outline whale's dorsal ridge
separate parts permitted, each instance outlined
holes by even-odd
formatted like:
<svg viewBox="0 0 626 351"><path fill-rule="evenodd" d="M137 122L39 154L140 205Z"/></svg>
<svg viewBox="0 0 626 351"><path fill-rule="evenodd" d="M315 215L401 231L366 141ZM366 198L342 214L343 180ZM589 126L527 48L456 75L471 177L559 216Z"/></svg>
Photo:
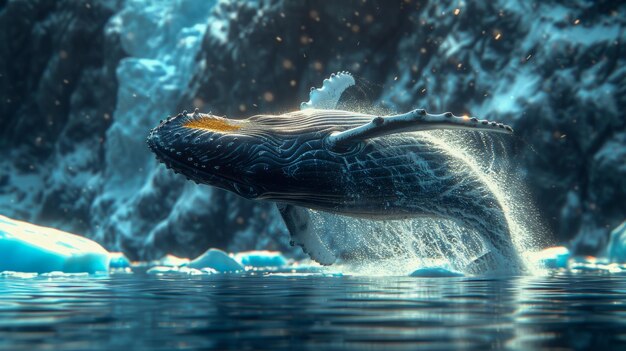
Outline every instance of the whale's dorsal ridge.
<svg viewBox="0 0 626 351"><path fill-rule="evenodd" d="M312 88L309 97L309 101L301 103L301 110L312 109L335 109L340 98L344 91L349 87L355 85L354 77L348 71L341 71L343 72L334 73L328 78L324 80L321 88Z"/></svg>

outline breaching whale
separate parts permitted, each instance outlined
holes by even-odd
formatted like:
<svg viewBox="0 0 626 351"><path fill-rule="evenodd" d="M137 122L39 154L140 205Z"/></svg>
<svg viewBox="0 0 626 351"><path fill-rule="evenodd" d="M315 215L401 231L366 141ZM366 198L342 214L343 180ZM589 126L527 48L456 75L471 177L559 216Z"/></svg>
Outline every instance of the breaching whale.
<svg viewBox="0 0 626 351"><path fill-rule="evenodd" d="M510 270L520 270L518 255L511 241L508 225L501 205L482 178L437 144L415 132L443 129L457 129L510 134L514 131L508 125L470 117L457 117L451 113L431 114L420 108L400 115L380 116L335 109L341 93L355 82L348 72L340 72L325 80L322 88L312 90L309 101L301 105L301 110L280 115L256 115L240 121L198 112L197 108L193 113L184 112L163 121L148 134L147 143L160 162L191 180L228 190L248 199L276 202L292 237L292 242L301 246L314 260L327 265L339 260L349 260L357 257L348 250L337 251L321 237L334 234L316 232L309 222L310 210L372 220L398 220L423 217L451 220L478 233L483 237L491 256L505 257ZM497 259L486 259L479 270L492 269Z"/></svg>

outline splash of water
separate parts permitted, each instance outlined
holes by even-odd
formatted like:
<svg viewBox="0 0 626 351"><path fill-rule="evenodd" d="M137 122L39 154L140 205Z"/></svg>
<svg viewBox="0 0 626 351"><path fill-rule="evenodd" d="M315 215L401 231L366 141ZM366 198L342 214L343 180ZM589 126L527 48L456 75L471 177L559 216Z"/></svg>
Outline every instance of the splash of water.
<svg viewBox="0 0 626 351"><path fill-rule="evenodd" d="M497 202L502 213L492 212L482 214L489 217L473 219L481 224L471 229L459 223L439 218L417 218L401 220L377 221L365 219L357 219L311 210L308 216L313 227L311 241L319 246L315 250L339 257L344 272L370 275L407 274L417 268L436 266L469 273L499 270L510 272L525 268L524 253L534 248L537 243L535 232L527 224L531 211L518 175L512 169L503 140L487 134L471 132L453 132L440 130L414 133L412 137L416 140L420 139L446 157L446 168L452 174L470 178L490 193L489 200ZM375 106L361 103L370 99L376 86L361 78L342 73L324 81L323 88L311 90L310 101L302 104L303 108L313 107L334 108L382 116L395 113L381 102ZM483 224L495 219L495 228ZM511 241L510 246L499 244L503 241ZM388 136L388 138L405 138L405 136ZM498 241L498 248L494 247L494 241ZM484 230L488 232L480 233L475 230ZM501 226L503 220L507 226Z"/></svg>
<svg viewBox="0 0 626 351"><path fill-rule="evenodd" d="M459 271L466 271L473 261L489 252L489 245L479 233L449 220L428 218L386 221L376 221L350 218L312 210L311 219L317 233L333 233L319 239L329 248L341 247L345 253L349 253L340 269L346 273L361 275L406 275L418 268L437 266ZM521 259L527 251L535 250L540 244L537 227L529 224L538 222L536 214L529 202L519 174L514 171L507 150L505 140L481 133L469 132L434 131L430 132L419 132L415 136L426 140L437 146L454 160L458 160L458 167L466 167L485 184L500 204L509 228L512 242ZM498 264L506 268L508 258L504 257ZM530 271L534 269L523 262Z"/></svg>
<svg viewBox="0 0 626 351"><path fill-rule="evenodd" d="M543 246L546 235L537 211L533 206L523 181L521 172L513 163L513 159L508 150L509 141L504 137L483 133L456 133L449 131L438 131L425 136L452 155L462 160L487 187L500 204L509 228L510 237L516 250L522 258ZM525 268L531 272L537 269L525 260Z"/></svg>

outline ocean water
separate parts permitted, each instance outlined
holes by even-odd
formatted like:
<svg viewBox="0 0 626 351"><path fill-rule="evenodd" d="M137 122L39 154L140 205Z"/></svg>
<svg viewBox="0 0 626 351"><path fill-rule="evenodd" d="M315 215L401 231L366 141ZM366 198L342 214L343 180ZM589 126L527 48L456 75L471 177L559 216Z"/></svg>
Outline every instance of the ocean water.
<svg viewBox="0 0 626 351"><path fill-rule="evenodd" d="M293 349L329 350L336 349L367 350L373 349L400 350L573 349L617 350L626 348L626 275L591 273L578 274L555 272L544 276L523 276L495 278L431 278L294 275L269 275L155 276L140 274L116 274L98 277L74 277L0 278L0 350L120 350L265 349L270 350Z"/></svg>

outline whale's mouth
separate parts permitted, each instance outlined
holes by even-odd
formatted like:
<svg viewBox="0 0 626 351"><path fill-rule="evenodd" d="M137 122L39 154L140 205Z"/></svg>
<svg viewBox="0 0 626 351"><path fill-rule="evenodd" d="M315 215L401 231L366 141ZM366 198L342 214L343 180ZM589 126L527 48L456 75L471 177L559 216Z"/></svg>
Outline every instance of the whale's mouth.
<svg viewBox="0 0 626 351"><path fill-rule="evenodd" d="M165 165L165 167L185 176L198 184L204 184L217 187L234 193L247 199L256 199L260 194L258 190L246 182L240 177L231 176L227 173L219 171L221 165L209 166L205 164L194 164L185 160L178 155L173 154L163 141L160 134L163 132L161 129L162 124L152 129L147 138L147 145L154 154L159 162Z"/></svg>

